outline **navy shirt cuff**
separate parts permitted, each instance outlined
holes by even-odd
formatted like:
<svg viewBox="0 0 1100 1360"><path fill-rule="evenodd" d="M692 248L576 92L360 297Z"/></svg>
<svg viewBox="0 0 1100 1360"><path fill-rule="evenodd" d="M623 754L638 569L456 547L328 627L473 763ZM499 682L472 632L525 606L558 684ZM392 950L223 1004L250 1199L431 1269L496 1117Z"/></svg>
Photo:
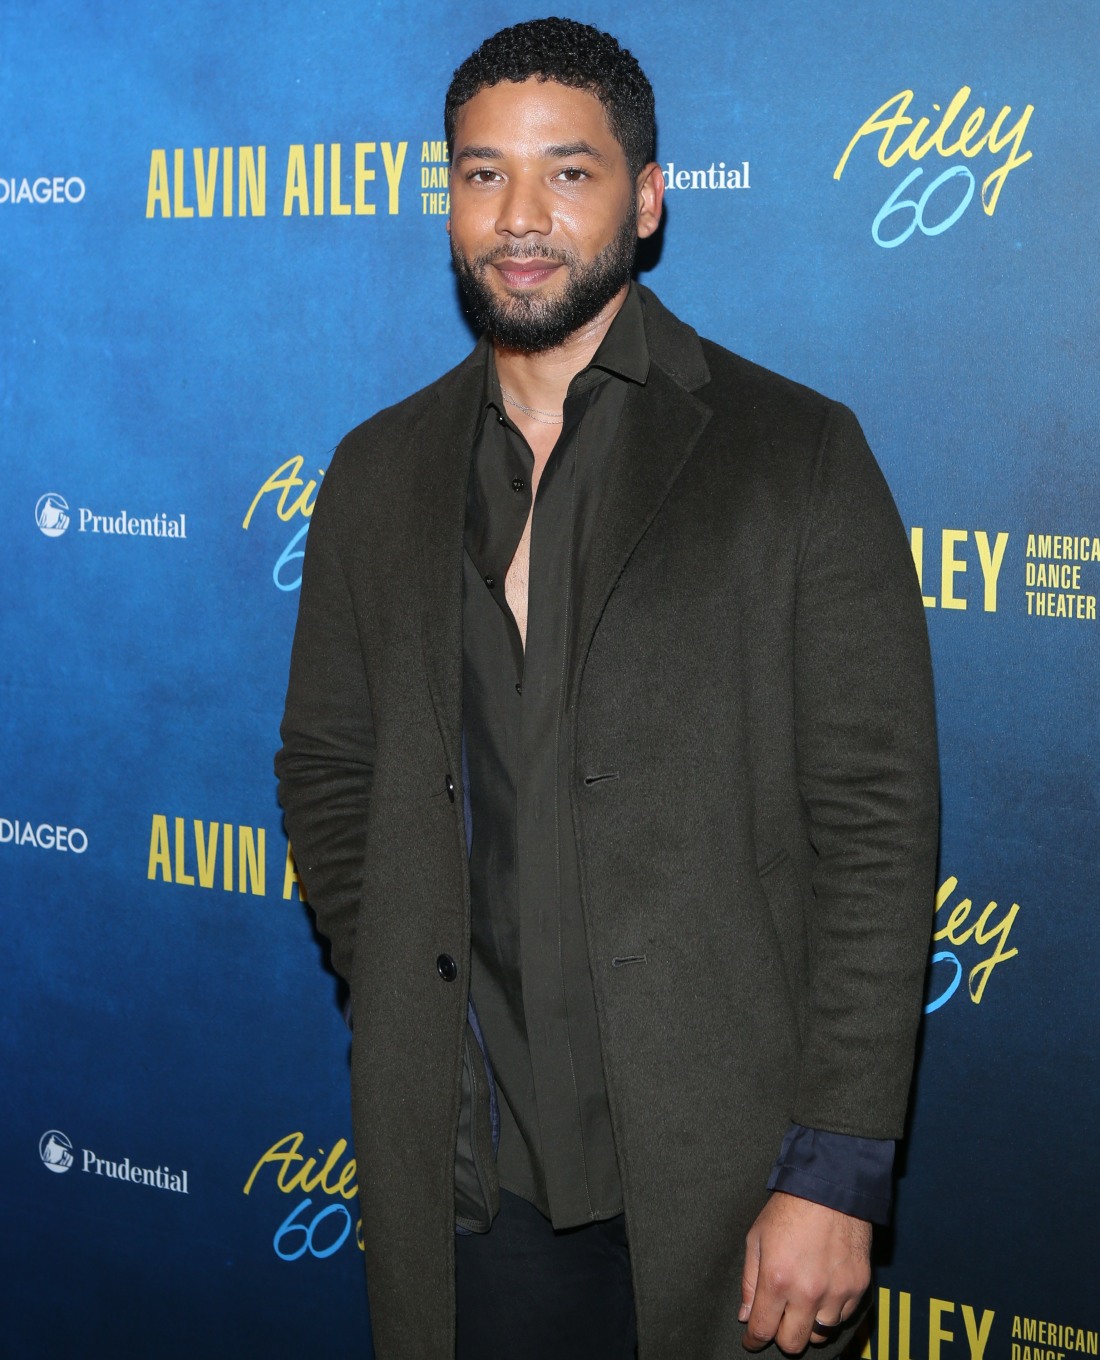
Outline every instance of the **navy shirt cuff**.
<svg viewBox="0 0 1100 1360"><path fill-rule="evenodd" d="M812 1129L793 1123L786 1133L766 1188L797 1196L872 1222L883 1224L889 1221L892 1198L892 1176L895 1145L893 1140L872 1139Z"/></svg>

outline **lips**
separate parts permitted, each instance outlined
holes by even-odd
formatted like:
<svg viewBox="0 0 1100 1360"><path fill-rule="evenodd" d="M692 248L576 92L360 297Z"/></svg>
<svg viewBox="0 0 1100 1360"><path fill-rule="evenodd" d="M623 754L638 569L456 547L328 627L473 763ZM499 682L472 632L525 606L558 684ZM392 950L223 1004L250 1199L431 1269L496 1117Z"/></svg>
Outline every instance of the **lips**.
<svg viewBox="0 0 1100 1360"><path fill-rule="evenodd" d="M493 267L498 271L505 286L514 290L521 290L539 287L551 277L560 267L557 263L543 260L520 260L506 259L495 263Z"/></svg>

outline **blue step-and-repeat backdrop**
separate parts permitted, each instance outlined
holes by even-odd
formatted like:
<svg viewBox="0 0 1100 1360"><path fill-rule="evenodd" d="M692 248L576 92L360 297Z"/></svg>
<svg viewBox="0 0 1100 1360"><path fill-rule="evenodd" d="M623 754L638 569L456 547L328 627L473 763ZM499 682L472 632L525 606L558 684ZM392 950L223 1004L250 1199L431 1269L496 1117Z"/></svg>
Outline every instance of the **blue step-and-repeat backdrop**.
<svg viewBox="0 0 1100 1360"><path fill-rule="evenodd" d="M348 1106L348 1036L288 851L271 775L309 513L333 447L348 427L454 364L471 344L448 267L442 96L453 67L490 31L542 11L517 3L216 3L146 6L7 0L0 15L0 417L6 581L0 625L0 873L6 905L2 1016L0 1354L12 1357L369 1357ZM942 858L912 1125L863 1352L869 1360L1069 1360L1098 1353L1098 828L1100 801L1097 195L1100 10L1092 3L658 1L634 9L591 0L575 16L612 30L637 54L656 87L669 217L647 284L705 335L846 402L858 412L908 525L934 650L944 777Z"/></svg>

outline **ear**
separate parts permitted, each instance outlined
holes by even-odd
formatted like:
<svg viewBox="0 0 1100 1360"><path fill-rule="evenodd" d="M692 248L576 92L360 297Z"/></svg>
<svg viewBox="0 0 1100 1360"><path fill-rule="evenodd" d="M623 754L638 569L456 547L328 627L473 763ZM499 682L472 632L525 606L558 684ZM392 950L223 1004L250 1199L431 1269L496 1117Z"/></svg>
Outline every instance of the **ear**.
<svg viewBox="0 0 1100 1360"><path fill-rule="evenodd" d="M637 235L641 240L654 234L659 226L662 214L665 185L661 167L656 163L649 163L639 174L636 181Z"/></svg>

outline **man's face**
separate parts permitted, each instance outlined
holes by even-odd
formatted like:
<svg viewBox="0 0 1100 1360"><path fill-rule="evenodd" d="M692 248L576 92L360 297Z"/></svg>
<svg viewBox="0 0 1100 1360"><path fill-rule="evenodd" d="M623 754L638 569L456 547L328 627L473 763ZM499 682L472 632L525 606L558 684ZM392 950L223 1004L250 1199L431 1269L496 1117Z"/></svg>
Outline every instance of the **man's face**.
<svg viewBox="0 0 1100 1360"><path fill-rule="evenodd" d="M458 111L452 152L450 237L453 260L473 321L502 347L530 353L553 348L593 320L628 285L638 234L649 235L659 220L659 193L655 215L648 206L653 176L644 171L636 186L622 148L611 132L599 100L591 93L532 78L522 83L506 82L482 89Z"/></svg>

